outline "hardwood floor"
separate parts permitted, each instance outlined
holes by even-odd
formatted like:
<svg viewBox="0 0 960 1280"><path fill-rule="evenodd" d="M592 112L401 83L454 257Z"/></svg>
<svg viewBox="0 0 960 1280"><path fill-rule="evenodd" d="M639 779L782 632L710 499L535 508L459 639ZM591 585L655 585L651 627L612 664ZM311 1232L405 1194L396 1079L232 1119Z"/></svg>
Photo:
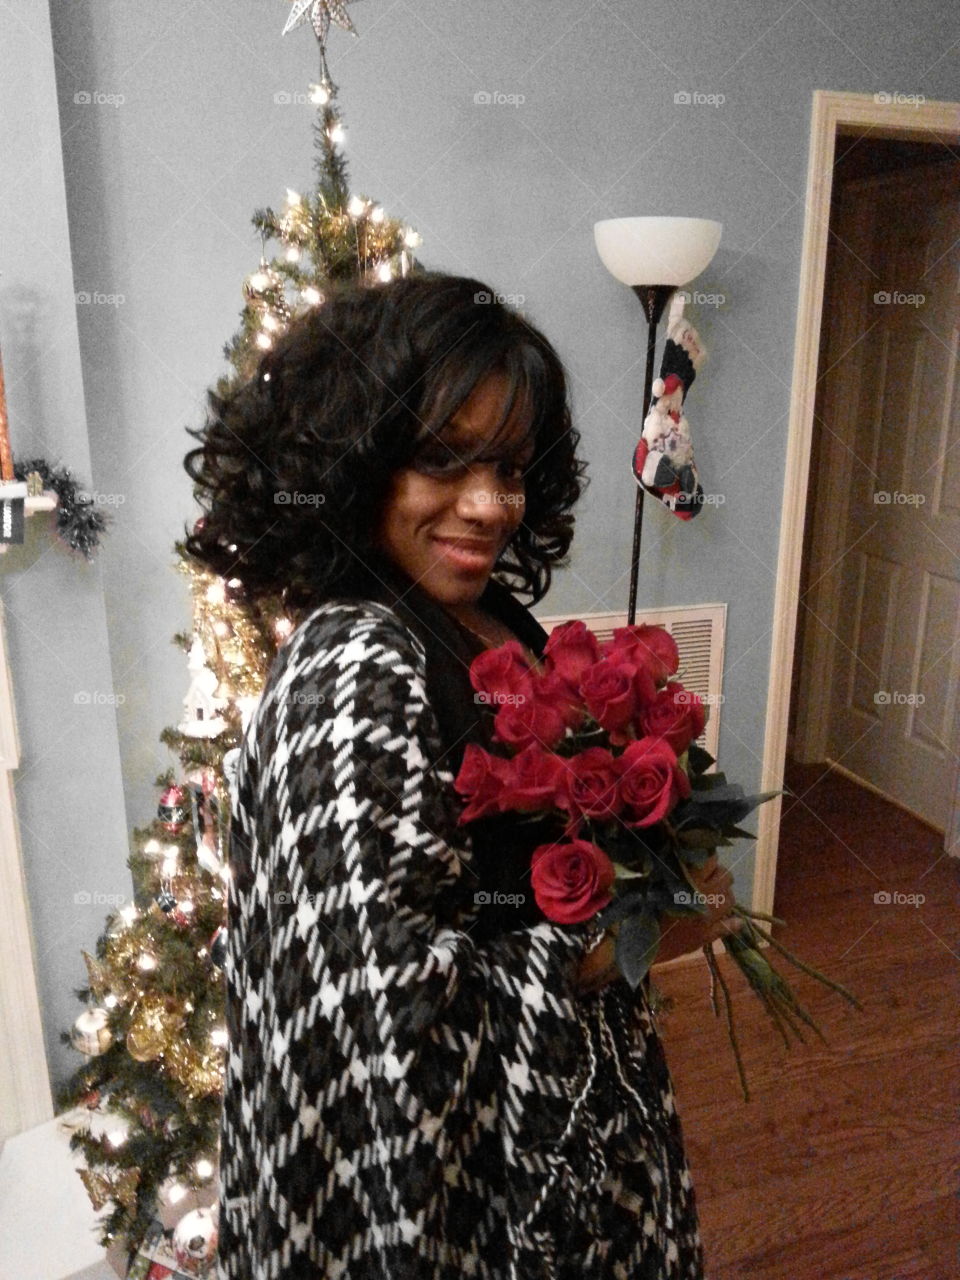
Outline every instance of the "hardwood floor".
<svg viewBox="0 0 960 1280"><path fill-rule="evenodd" d="M713 1017L704 962L654 970L654 981L675 1005L660 1021L700 1209L708 1280L958 1280L959 1131L957 1079L960 952L958 862L942 854L942 836L888 802L821 766L791 766L786 783L796 798L785 797L774 912L789 923L774 932L783 944L851 990L864 1006L862 1013L766 949L828 1038L829 1048L814 1037L789 1052L727 955L717 957L730 989L752 1101L744 1103L725 1027ZM922 904L874 902L877 892L925 895Z"/></svg>

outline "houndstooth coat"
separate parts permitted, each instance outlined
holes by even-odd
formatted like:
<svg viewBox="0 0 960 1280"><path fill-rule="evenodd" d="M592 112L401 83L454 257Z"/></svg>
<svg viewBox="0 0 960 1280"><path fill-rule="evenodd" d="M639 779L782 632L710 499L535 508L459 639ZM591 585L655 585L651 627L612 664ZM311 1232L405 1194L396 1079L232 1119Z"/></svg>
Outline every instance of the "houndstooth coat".
<svg viewBox="0 0 960 1280"><path fill-rule="evenodd" d="M226 976L228 1043L221 1138L219 1280L461 1280L563 1280L637 1276L653 1280L702 1280L702 1260L696 1209L667 1067L644 993L618 981L590 998L575 994L574 975L596 927L553 925L541 916L529 891L529 858L537 830L502 817L458 827L460 804L452 785L467 740L489 743L489 723L472 698L466 669L480 645L416 589L391 590L380 599L338 599L322 604L301 622L280 651L244 739L232 803ZM507 590L492 580L482 601L538 653L546 633ZM525 885L524 904L497 908L497 894Z"/></svg>

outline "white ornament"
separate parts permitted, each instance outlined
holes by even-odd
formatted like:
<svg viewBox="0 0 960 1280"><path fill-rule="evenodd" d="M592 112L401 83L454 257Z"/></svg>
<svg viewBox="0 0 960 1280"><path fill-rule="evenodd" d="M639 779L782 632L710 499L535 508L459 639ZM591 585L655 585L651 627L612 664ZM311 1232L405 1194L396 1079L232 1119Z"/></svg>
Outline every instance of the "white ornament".
<svg viewBox="0 0 960 1280"><path fill-rule="evenodd" d="M107 1025L108 1015L105 1009L97 1008L87 1010L78 1017L71 1032L71 1043L75 1049L91 1057L98 1056L109 1048L112 1041L112 1035Z"/></svg>
<svg viewBox="0 0 960 1280"><path fill-rule="evenodd" d="M201 1208L186 1214L178 1223L174 1231L173 1244L177 1265L188 1275L202 1276L216 1256L218 1240L218 1227L214 1208Z"/></svg>
<svg viewBox="0 0 960 1280"><path fill-rule="evenodd" d="M188 661L188 669L191 673L191 681L183 702L186 712L184 720L178 727L180 732L188 736L198 738L215 738L226 729L227 723L218 713L229 704L227 699L215 696L218 683L217 675L206 664L206 657L200 638L195 636Z"/></svg>

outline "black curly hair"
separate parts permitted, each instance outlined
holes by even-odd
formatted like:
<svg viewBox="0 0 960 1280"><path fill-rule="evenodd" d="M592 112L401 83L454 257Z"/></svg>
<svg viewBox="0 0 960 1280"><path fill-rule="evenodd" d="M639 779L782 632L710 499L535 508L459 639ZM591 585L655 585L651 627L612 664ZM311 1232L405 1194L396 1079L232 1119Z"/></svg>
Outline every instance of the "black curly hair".
<svg viewBox="0 0 960 1280"><path fill-rule="evenodd" d="M585 464L576 457L580 436L571 423L564 366L547 338L478 280L427 270L383 284L340 283L329 288L323 303L295 320L260 361L253 378L229 390L207 392L209 411L205 427L187 432L201 443L183 459L204 516L183 539L187 555L230 581L234 600L252 606L271 596L294 613L336 596L358 596L375 579L382 554L374 544L392 475L415 460L420 447L438 437L481 380L494 371L505 375L511 391L499 425L506 424L518 398L527 407L535 454L525 474L526 496L524 519L495 566L495 576L536 603L549 589L552 567L565 561L574 530L571 510L585 486Z"/></svg>

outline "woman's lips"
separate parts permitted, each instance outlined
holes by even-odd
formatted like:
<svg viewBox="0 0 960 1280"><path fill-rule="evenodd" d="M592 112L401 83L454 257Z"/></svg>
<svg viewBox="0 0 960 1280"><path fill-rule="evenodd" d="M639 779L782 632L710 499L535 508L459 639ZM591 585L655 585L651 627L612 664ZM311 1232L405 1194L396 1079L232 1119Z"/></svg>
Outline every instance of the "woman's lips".
<svg viewBox="0 0 960 1280"><path fill-rule="evenodd" d="M493 543L484 543L463 539L449 539L434 537L434 541L443 560L452 566L474 572L485 571L492 567L497 555L497 545Z"/></svg>

